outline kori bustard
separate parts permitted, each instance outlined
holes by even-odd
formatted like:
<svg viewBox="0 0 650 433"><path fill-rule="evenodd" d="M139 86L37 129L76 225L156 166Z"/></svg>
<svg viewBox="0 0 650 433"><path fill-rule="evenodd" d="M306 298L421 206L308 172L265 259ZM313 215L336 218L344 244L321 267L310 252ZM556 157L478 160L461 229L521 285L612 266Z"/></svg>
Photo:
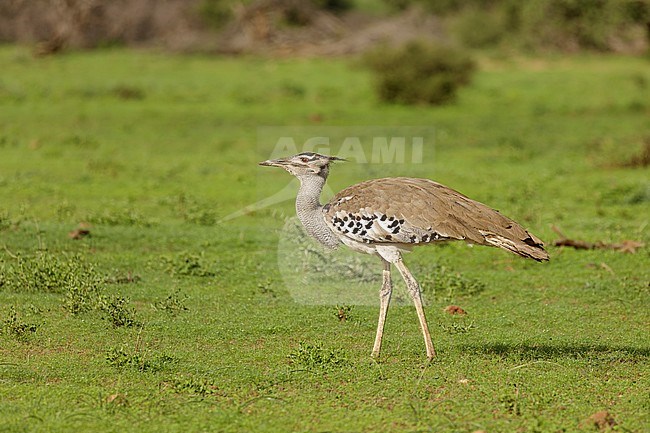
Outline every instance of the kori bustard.
<svg viewBox="0 0 650 433"><path fill-rule="evenodd" d="M307 233L328 248L337 248L341 243L356 251L378 256L383 264L383 281L380 291L380 310L372 357L380 355L384 325L392 292L391 265L395 265L405 282L417 313L429 361L436 355L430 335L422 304L419 284L403 262L402 253L414 247L443 241L462 240L468 243L498 247L537 261L547 261L549 257L541 240L517 223L485 205L443 185L427 179L400 177L368 180L349 187L338 193L325 205L320 205L320 195L329 173L330 163L343 159L311 152L304 152L291 157L260 162L260 165L281 167L300 180L300 186L296 201L297 214Z"/></svg>

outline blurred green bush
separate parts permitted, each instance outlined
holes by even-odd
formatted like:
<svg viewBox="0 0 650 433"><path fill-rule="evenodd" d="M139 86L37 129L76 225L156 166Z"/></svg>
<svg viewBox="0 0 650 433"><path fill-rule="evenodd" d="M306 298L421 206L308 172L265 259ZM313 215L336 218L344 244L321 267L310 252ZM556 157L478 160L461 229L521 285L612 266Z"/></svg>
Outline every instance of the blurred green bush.
<svg viewBox="0 0 650 433"><path fill-rule="evenodd" d="M408 104L441 104L452 100L460 86L468 84L475 69L475 64L468 54L461 50L447 46L435 45L419 41L412 41L399 48L392 48L384 47L368 52L364 57L363 61L366 66L373 70L376 75L377 89L380 99L389 102Z"/></svg>

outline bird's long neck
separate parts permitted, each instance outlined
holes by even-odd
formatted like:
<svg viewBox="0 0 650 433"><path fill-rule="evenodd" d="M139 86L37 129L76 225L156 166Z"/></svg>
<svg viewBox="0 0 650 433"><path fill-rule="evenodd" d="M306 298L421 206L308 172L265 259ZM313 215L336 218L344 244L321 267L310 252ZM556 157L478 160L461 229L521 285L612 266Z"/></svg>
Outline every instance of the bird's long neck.
<svg viewBox="0 0 650 433"><path fill-rule="evenodd" d="M327 225L325 221L325 216L321 205L319 199L326 180L326 176L314 175L307 175L305 176L297 176L301 184L296 201L296 208L297 214L307 233L328 248L336 248L340 242L338 238Z"/></svg>

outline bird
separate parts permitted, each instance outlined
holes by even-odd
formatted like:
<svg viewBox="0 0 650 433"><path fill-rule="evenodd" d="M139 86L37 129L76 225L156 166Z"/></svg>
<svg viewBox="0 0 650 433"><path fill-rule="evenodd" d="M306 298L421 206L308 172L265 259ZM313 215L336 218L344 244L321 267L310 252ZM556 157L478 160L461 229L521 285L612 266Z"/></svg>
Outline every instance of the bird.
<svg viewBox="0 0 650 433"><path fill-rule="evenodd" d="M346 159L312 152L303 152L290 157L262 161L258 165L282 168L299 179L300 185L295 204L297 215L307 233L327 248L334 249L344 245L358 252L377 256L383 264L382 283L379 293L380 306L377 329L371 356L377 360L380 356L384 326L392 293L391 270L394 265L403 279L416 310L425 345L427 358L430 362L436 355L425 316L419 283L404 263L403 253L411 251L415 247L449 241L464 241L468 243L497 247L539 262L550 260L543 241L514 221L486 205L472 199L453 189L429 179L404 177L390 177L367 180L345 188L324 205L320 203L320 196L329 174L331 164Z"/></svg>

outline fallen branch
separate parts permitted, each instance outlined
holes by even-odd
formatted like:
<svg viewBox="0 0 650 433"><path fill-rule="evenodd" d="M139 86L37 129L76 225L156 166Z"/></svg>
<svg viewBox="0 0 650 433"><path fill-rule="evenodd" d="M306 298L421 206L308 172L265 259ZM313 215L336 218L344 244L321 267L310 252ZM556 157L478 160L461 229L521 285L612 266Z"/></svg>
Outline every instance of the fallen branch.
<svg viewBox="0 0 650 433"><path fill-rule="evenodd" d="M553 246L566 247L571 247L577 249L583 249L587 250L594 249L610 249L625 253L636 253L636 250L645 246L643 242L632 240L625 240L619 243L608 243L600 241L593 243L581 240L577 240L568 238L562 233L558 227L552 225L552 230L561 237L553 242Z"/></svg>

